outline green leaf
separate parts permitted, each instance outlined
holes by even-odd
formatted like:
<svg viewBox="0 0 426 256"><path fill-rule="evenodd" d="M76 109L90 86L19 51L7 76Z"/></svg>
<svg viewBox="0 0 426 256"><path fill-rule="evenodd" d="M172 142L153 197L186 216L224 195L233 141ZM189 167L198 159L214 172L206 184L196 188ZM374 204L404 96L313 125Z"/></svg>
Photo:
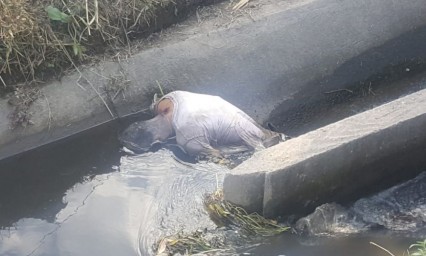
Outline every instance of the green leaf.
<svg viewBox="0 0 426 256"><path fill-rule="evenodd" d="M73 51L75 56L79 55L80 49L78 44L74 44L72 45Z"/></svg>
<svg viewBox="0 0 426 256"><path fill-rule="evenodd" d="M75 41L73 45L72 45L74 56L78 56L78 57L82 58L82 56L83 52L87 49L85 47L76 42Z"/></svg>
<svg viewBox="0 0 426 256"><path fill-rule="evenodd" d="M71 16L50 5L45 9L48 14L48 16L51 20L63 22L61 23L69 23L71 20Z"/></svg>

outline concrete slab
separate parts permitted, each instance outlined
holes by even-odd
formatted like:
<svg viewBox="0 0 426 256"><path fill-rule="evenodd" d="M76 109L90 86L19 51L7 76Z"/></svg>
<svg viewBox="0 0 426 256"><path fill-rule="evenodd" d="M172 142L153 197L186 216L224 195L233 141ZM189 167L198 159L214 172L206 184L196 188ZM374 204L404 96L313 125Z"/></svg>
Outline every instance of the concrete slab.
<svg viewBox="0 0 426 256"><path fill-rule="evenodd" d="M76 74L66 77L61 81L57 81L41 88L40 96L30 108L32 125L25 127L19 127L13 130L10 127L8 116L13 110L6 100L1 100L0 115L1 120L0 125L0 159L4 158L18 152L25 151L48 143L109 121L117 117L113 112L113 106L107 102L108 106L112 110L111 114L95 91L102 93L103 80L95 79L93 74L86 74L85 79ZM106 95L102 95L103 99L107 101Z"/></svg>
<svg viewBox="0 0 426 256"><path fill-rule="evenodd" d="M93 67L82 69L83 80L78 84L80 73L65 77L59 82L54 82L43 88L43 96L31 108L34 125L11 131L7 116L12 112L5 99L0 99L0 159L62 138L99 124L139 111L149 106L154 92L158 92L157 80L166 91L182 90L219 95L241 108L262 124L279 104L282 111L294 108L308 97L312 99L328 91L365 79L374 74L380 74L388 66L394 64L403 66L407 60L426 60L426 0L413 0L408 3L397 0L376 0L372 1L334 0L270 1L266 2L244 18L238 18L228 27L228 20L220 22L219 27L193 24L192 28L201 26L200 33L178 40L175 34L158 43L159 47L153 47L127 59L118 62L110 61L102 62ZM107 92L110 77L122 75L131 82L123 94L115 98ZM345 72L340 72L332 82L327 83L341 67ZM321 83L315 81L328 78Z"/></svg>
<svg viewBox="0 0 426 256"><path fill-rule="evenodd" d="M411 177L426 169L426 90L422 90L389 103L324 127L257 153L253 157L234 169L233 173L227 175L224 182L224 189L225 199L249 209L262 209L262 213L267 217L272 217L295 214L307 214L323 203L332 202L345 202L364 196L368 193L385 187L405 178ZM263 195L259 195L259 187L264 188Z"/></svg>
<svg viewBox="0 0 426 256"><path fill-rule="evenodd" d="M129 114L129 107L141 108L147 105L138 100L139 95L156 85L157 81L167 90L183 90L218 95L243 109L260 123L266 121L270 114L278 105L287 104L281 111L289 109L300 104L301 99L320 97L325 92L343 88L347 85L356 83L380 72L391 64L404 64L407 60L415 58L426 58L426 47L422 46L426 36L426 31L421 29L426 23L426 19L420 9L426 10L426 0L418 0L411 2L408 6L400 1L379 0L369 1L305 0L282 4L288 1L275 1L274 9L266 7L252 17L256 20L226 29L221 28L206 34L190 37L183 41L148 50L122 64L132 81L137 81L129 86L127 100L123 102L119 100L115 101L119 115ZM415 33L409 37L405 33ZM368 56L362 55L370 50ZM393 43L394 38L401 38ZM338 71L337 77L333 74Z"/></svg>

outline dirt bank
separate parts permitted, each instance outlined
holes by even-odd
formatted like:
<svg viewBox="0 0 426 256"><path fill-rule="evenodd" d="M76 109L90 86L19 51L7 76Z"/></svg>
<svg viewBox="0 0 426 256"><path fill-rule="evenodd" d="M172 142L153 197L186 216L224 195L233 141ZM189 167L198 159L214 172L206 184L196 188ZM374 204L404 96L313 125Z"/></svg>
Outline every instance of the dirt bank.
<svg viewBox="0 0 426 256"><path fill-rule="evenodd" d="M90 1L80 0L76 1L46 0L31 1L21 0L6 0L0 2L0 67L1 83L0 92L11 90L19 83L32 83L41 82L53 77L61 77L66 70L77 67L80 63L100 58L100 54L108 53L113 54L129 46L132 40L145 37L152 33L176 23L186 17L199 6L211 4L220 1L210 0L206 1L194 0L143 0L139 1L131 0L118 1L100 0Z"/></svg>

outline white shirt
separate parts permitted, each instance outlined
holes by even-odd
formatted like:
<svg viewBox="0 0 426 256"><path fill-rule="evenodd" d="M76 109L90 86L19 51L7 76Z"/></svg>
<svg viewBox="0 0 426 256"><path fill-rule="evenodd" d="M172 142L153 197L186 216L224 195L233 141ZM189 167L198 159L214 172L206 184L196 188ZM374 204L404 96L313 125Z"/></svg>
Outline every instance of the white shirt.
<svg viewBox="0 0 426 256"><path fill-rule="evenodd" d="M230 103L217 96L199 94L182 91L174 91L164 96L162 99L170 99L174 105L172 124L176 134L176 141L188 154L193 155L201 153L210 154L212 149L217 149L223 153L239 151L256 150L265 148L262 142L266 135L270 135L274 133L265 129L260 126L250 117L245 113Z"/></svg>

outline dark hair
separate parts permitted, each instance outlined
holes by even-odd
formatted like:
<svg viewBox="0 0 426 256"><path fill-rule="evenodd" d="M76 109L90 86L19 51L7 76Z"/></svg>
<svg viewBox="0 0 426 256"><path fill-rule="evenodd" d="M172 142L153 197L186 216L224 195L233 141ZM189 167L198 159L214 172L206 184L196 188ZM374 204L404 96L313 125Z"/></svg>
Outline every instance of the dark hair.
<svg viewBox="0 0 426 256"><path fill-rule="evenodd" d="M136 151L145 151L149 150L151 146L157 142L161 142L166 140L173 134L173 129L168 121L162 115L158 115L150 120L136 122L132 124L126 129L123 132L119 137L122 144L131 150Z"/></svg>
<svg viewBox="0 0 426 256"><path fill-rule="evenodd" d="M123 131L119 137L119 139L123 145L131 150L136 151L147 151L155 141L155 138L151 127L147 121L141 121L132 124L126 129Z"/></svg>

